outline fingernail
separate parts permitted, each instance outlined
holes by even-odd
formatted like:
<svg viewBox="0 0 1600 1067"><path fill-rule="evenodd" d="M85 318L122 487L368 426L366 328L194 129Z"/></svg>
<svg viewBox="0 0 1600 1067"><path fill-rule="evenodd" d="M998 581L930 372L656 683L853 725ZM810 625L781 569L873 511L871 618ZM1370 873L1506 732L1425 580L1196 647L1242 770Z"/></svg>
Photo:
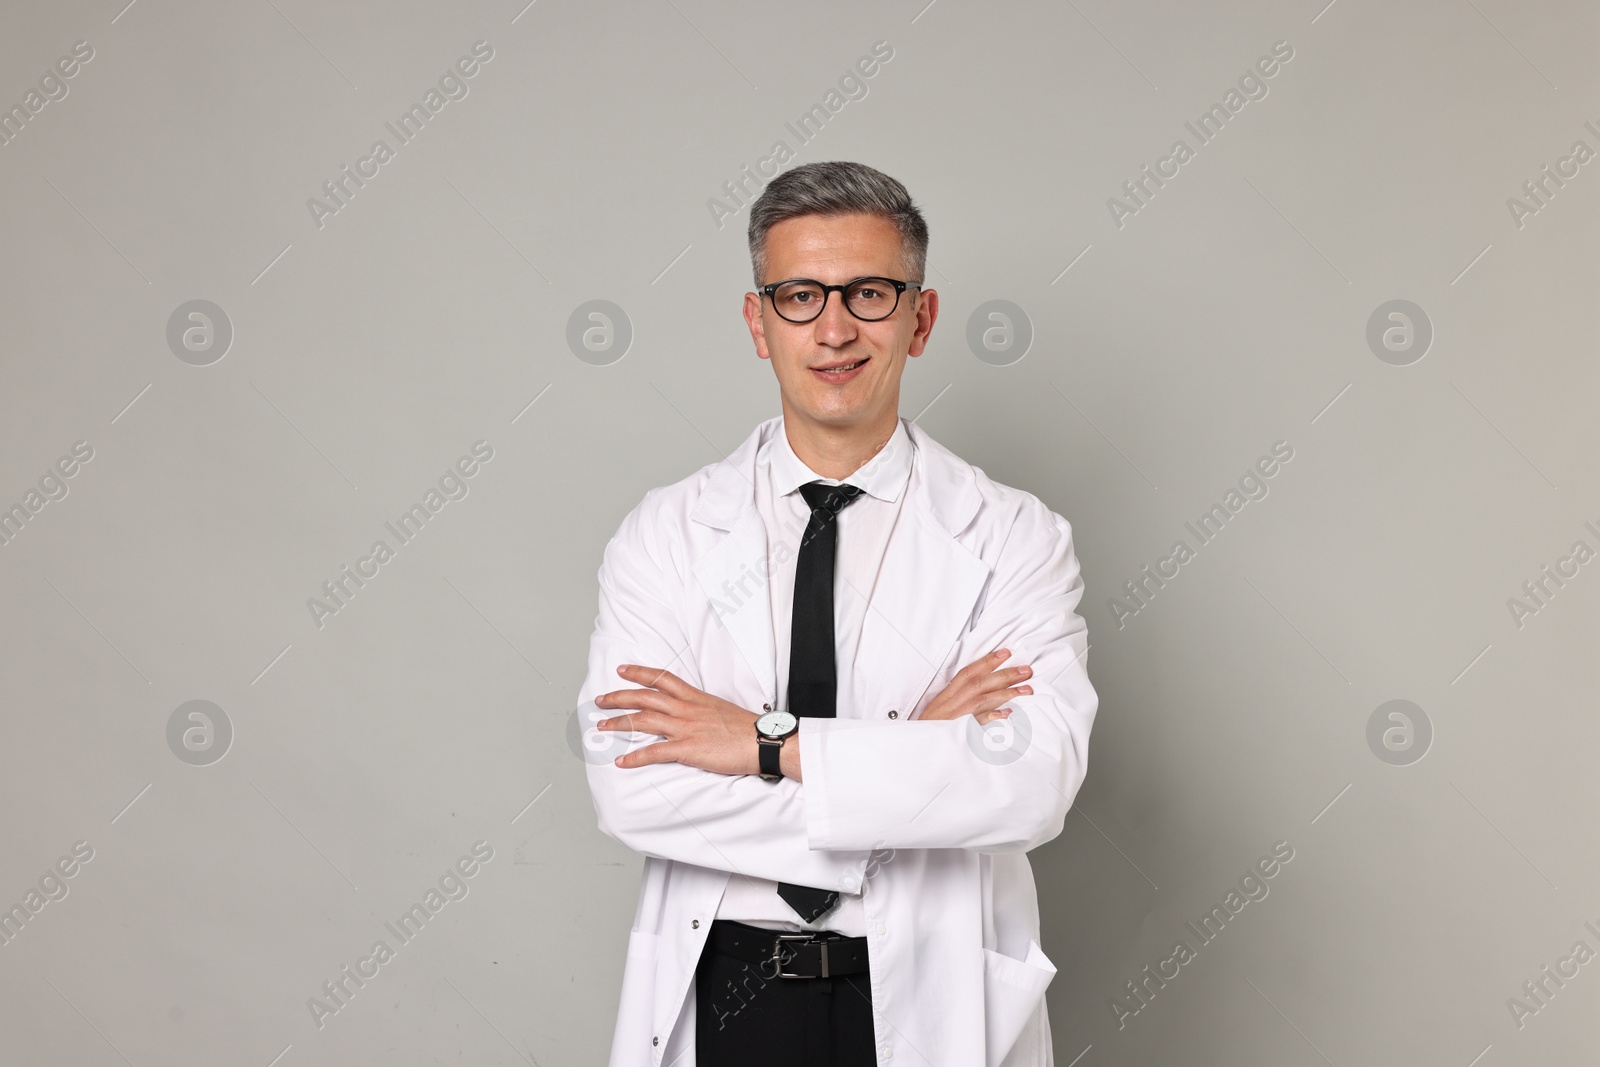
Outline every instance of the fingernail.
<svg viewBox="0 0 1600 1067"><path fill-rule="evenodd" d="M609 721L608 719L600 719L596 724L596 728L602 729L606 727Z"/></svg>

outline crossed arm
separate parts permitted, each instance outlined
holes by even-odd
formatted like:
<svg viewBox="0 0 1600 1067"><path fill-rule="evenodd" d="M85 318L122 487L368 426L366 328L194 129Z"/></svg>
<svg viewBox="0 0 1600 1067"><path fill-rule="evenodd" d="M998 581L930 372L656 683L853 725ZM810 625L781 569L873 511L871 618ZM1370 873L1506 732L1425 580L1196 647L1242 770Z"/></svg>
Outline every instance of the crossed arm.
<svg viewBox="0 0 1600 1067"><path fill-rule="evenodd" d="M759 779L753 713L702 689L674 608L676 578L653 557L641 531L641 507L629 515L607 548L600 572L600 607L581 699L610 714L597 728L658 737L611 762L590 763L587 774L602 830L637 852L749 875L853 892L870 849L882 847L959 847L992 852L1026 851L1057 835L1086 770L1087 740L1098 703L1082 662L1087 649L1084 622L1074 611L1083 589L1068 524L1033 500L1023 508L955 655L968 664L914 720L806 719L782 752L783 780ZM1012 711L1012 750L995 759L981 726ZM1029 666L999 669L1012 652ZM613 690L617 678L639 687Z"/></svg>
<svg viewBox="0 0 1600 1067"><path fill-rule="evenodd" d="M621 678L649 687L603 693L593 698L597 709L638 709L595 721L598 730L642 732L666 738L617 757L614 765L628 769L654 763L675 762L722 774L754 774L760 771L756 736L753 727L758 715L688 684L668 670L624 663L616 669ZM1020 682L1033 673L1028 665L999 669L1011 651L1000 648L962 669L915 721L921 722L952 719L971 714L982 724L1009 716L1011 709L1002 707L1009 699L1031 693L1033 688ZM785 777L803 782L801 747L797 739L780 747L780 769Z"/></svg>

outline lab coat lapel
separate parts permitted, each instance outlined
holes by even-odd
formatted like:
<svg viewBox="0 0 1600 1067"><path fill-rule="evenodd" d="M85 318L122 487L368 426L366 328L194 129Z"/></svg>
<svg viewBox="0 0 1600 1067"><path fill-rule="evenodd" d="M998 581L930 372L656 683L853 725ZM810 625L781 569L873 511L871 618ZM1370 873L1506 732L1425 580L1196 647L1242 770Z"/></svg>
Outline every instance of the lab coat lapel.
<svg viewBox="0 0 1600 1067"><path fill-rule="evenodd" d="M764 701L776 705L776 669L766 531L755 503L755 457L760 444L778 422L776 418L765 421L731 454L713 469L707 485L690 516L692 520L728 533L692 564L709 609L726 629L760 685Z"/></svg>
<svg viewBox="0 0 1600 1067"><path fill-rule="evenodd" d="M775 644L771 614L770 583L767 574L767 547L765 527L753 502L726 535L695 564L694 569L702 591L761 686L764 700L776 706L775 674Z"/></svg>
<svg viewBox="0 0 1600 1067"><path fill-rule="evenodd" d="M967 623L990 572L989 566L955 539L971 522L981 503L973 468L932 439L914 422L906 422L914 447L914 467L899 521L891 536L865 618L857 657L855 705L861 717L882 717L894 709L900 718L909 718L921 705L940 668Z"/></svg>

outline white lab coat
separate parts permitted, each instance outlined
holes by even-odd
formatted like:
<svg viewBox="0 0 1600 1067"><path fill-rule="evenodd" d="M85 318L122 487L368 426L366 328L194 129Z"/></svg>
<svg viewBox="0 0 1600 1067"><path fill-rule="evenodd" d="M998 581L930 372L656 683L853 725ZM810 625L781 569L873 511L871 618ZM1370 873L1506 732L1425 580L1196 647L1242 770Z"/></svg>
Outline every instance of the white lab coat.
<svg viewBox="0 0 1600 1067"><path fill-rule="evenodd" d="M804 718L799 733L803 781L717 774L675 762L620 769L610 759L660 736L593 731L595 695L636 686L615 673L622 662L668 669L692 685L755 712L779 701L763 527L753 494L756 449L782 425L779 417L765 421L726 459L646 494L608 543L599 573L599 610L579 702L591 754L586 769L600 829L646 858L626 959L610 1067L694 1067L695 1016L694 972L730 872L864 894L879 1067L1053 1067L1044 993L1057 968L1040 948L1036 890L1026 852L1056 837L1086 772L1088 740L1098 701L1085 670L1086 624L1075 611L1084 589L1068 523L1031 494L997 483L906 422L916 450L903 513L892 535L861 634L853 692L839 694L837 719ZM972 719L913 721L958 669L1001 646L1013 650L1007 665L1030 664L1033 693L1013 700L1012 734L985 734Z"/></svg>

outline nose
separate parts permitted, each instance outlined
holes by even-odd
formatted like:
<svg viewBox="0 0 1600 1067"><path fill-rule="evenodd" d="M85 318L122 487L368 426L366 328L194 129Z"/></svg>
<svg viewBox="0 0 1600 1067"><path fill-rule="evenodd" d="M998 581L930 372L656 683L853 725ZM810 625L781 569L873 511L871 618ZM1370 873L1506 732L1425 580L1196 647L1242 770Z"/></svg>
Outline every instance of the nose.
<svg viewBox="0 0 1600 1067"><path fill-rule="evenodd" d="M857 335L857 321L847 308L842 293L829 293L827 302L822 311L815 321L815 337L818 343L837 349L851 340Z"/></svg>

